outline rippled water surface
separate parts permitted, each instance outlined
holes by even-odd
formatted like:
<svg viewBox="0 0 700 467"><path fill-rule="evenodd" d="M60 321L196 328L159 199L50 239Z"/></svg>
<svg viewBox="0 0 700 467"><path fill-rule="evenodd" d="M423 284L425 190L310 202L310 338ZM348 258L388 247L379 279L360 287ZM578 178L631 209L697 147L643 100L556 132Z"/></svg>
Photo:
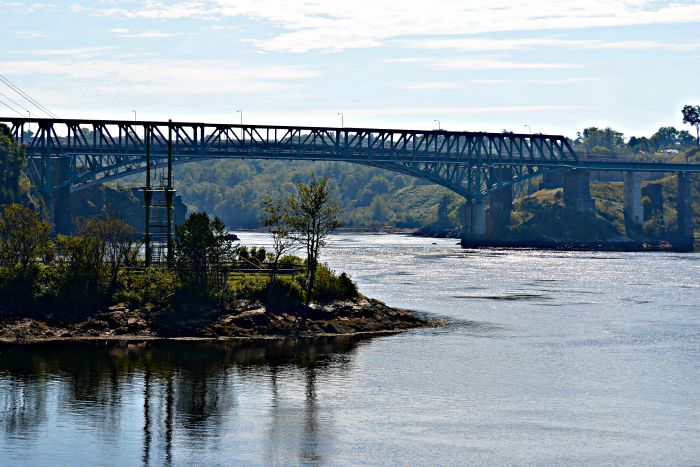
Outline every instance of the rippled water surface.
<svg viewBox="0 0 700 467"><path fill-rule="evenodd" d="M0 465L137 465L142 463L184 465L281 464L519 464L632 464L697 465L700 461L700 255L479 250L463 250L450 241L390 235L351 234L336 237L324 258L334 268L350 272L364 293L393 305L451 318L447 328L369 339L324 339L296 342L222 343L175 342L50 344L0 347ZM266 244L263 234L241 234L245 244Z"/></svg>

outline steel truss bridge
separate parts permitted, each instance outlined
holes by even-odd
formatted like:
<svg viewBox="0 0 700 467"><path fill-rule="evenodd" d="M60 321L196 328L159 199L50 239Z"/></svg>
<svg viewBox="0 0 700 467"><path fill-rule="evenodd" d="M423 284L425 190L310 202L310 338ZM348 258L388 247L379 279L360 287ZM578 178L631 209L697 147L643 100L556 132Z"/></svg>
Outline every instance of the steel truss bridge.
<svg viewBox="0 0 700 467"><path fill-rule="evenodd" d="M164 167L171 151L174 164L224 158L239 159L299 160L351 162L399 172L424 179L447 188L469 199L479 199L500 188L541 175L546 171L576 169L619 171L700 172L700 164L651 163L624 161L593 161L580 159L565 137L556 135L360 128L218 124L180 122L18 118L0 118L9 128L15 140L25 146L28 159L28 173L47 197L60 190L76 191L145 170L147 152L153 167Z"/></svg>

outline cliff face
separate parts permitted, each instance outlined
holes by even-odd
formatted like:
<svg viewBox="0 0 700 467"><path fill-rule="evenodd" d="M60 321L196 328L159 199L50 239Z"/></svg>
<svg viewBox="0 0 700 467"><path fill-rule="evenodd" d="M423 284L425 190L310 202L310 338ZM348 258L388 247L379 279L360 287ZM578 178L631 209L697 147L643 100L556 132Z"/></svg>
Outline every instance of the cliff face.
<svg viewBox="0 0 700 467"><path fill-rule="evenodd" d="M143 193L139 188L123 189L118 189L102 185L71 194L68 202L59 203L56 207L56 215L70 221L56 222L56 228L59 233L72 233L76 219L80 217L89 217L102 214L109 214L121 219L138 229L143 234L145 223L145 213ZM187 209L180 196L176 196L174 202L174 221L176 225L183 223L186 217Z"/></svg>

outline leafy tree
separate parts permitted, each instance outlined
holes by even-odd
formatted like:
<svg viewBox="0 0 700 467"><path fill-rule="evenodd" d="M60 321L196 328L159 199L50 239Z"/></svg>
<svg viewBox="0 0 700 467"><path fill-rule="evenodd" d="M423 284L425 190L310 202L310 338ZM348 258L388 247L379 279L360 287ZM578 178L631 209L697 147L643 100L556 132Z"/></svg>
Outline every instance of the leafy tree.
<svg viewBox="0 0 700 467"><path fill-rule="evenodd" d="M103 261L109 272L109 292L113 293L117 287L119 270L123 267L131 265L135 263L138 255L137 230L132 226L120 219L108 216L97 217L77 220L77 231L79 236L88 237L94 239L101 253Z"/></svg>
<svg viewBox="0 0 700 467"><path fill-rule="evenodd" d="M698 147L700 148L700 106L696 105L697 106L685 105L682 110L683 119L683 123L688 124L695 127L696 131L696 139Z"/></svg>
<svg viewBox="0 0 700 467"><path fill-rule="evenodd" d="M103 241L95 236L76 236L58 235L57 240L58 254L58 265L62 271L62 284L60 295L65 303L87 304L98 303L105 298L106 283L105 252L105 246Z"/></svg>
<svg viewBox="0 0 700 467"><path fill-rule="evenodd" d="M26 158L23 147L17 144L12 137L10 129L5 125L0 125L0 204L7 204L20 202L26 193L28 185L28 181L24 175L24 171L26 164Z"/></svg>
<svg viewBox="0 0 700 467"><path fill-rule="evenodd" d="M310 303L312 298L318 265L318 261L321 249L325 246L328 236L341 225L338 216L340 209L339 205L331 198L331 190L329 186L327 176L318 181L314 176L309 184L301 183L297 184L297 193L286 200L287 214L287 221L293 234L306 249L307 259L306 288L306 304Z"/></svg>
<svg viewBox="0 0 700 467"><path fill-rule="evenodd" d="M233 244L233 237L227 235L224 223L218 217L211 220L206 213L192 213L181 226L176 227L175 252L176 265L181 277L191 293L198 295L222 292L226 285L225 265L232 260L235 255L235 248Z"/></svg>
<svg viewBox="0 0 700 467"><path fill-rule="evenodd" d="M651 136L650 140L655 150L668 149L682 149L686 148L694 143L694 138L686 131L680 131L673 127L661 127Z"/></svg>
<svg viewBox="0 0 700 467"><path fill-rule="evenodd" d="M575 144L583 146L586 151L593 151L596 147L614 151L624 148L625 146L622 133L616 131L609 127L604 129L600 129L596 127L588 127L581 132L577 133L577 139L575 140Z"/></svg>
<svg viewBox="0 0 700 467"><path fill-rule="evenodd" d="M36 212L24 206L17 204L12 204L0 207L0 265L12 268L18 268L21 275L25 275L29 267L39 258L48 255L52 249L50 238L51 226L48 222L41 220Z"/></svg>

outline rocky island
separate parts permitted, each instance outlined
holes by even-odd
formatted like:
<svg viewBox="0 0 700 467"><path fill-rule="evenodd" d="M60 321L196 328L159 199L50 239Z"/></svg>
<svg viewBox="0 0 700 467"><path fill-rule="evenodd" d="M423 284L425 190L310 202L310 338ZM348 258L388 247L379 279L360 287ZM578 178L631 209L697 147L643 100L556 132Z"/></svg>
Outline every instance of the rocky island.
<svg viewBox="0 0 700 467"><path fill-rule="evenodd" d="M105 310L85 315L48 314L44 316L6 316L0 319L0 342L32 342L48 340L131 339L232 339L249 338L256 339L393 333L420 328L440 326L441 321L424 318L408 310L392 308L377 300L361 296L355 299L287 308L272 309L259 302L241 300L234 309L214 307L201 307L190 309L188 315L168 313L156 313L152 310L132 308L124 304L112 306ZM300 323L305 318L304 326L300 329Z"/></svg>

